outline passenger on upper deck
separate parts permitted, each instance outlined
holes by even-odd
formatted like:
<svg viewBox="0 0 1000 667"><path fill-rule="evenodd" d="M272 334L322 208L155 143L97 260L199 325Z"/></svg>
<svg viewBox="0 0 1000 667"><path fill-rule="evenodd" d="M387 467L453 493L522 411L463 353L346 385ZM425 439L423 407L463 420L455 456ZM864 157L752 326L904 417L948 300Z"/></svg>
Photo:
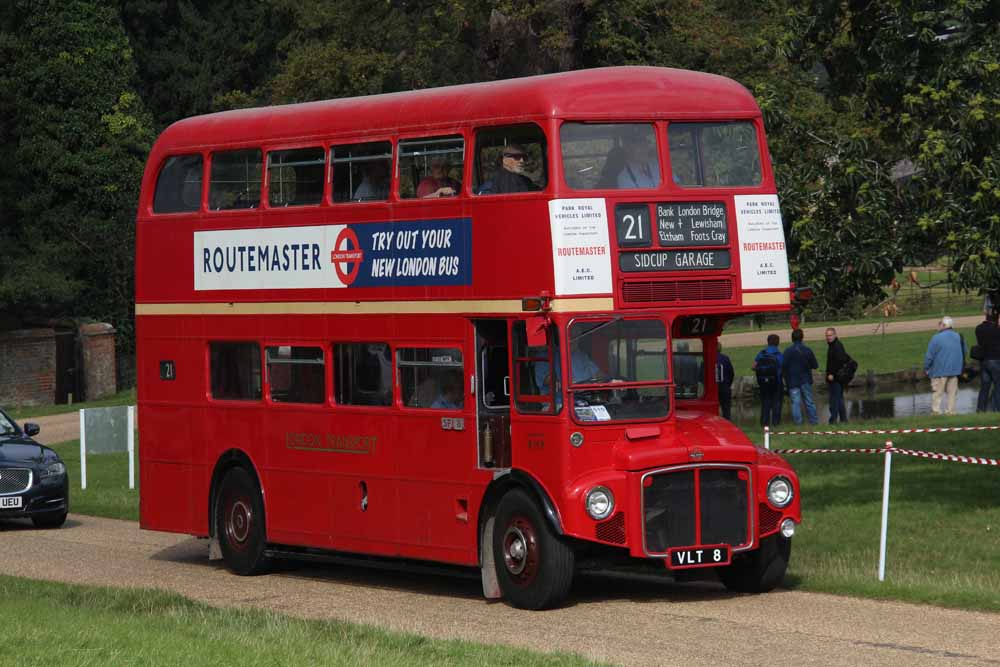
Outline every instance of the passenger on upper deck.
<svg viewBox="0 0 1000 667"><path fill-rule="evenodd" d="M439 156L431 159L430 165L431 169L431 174L422 179L418 185L416 192L417 198L428 198L447 197L456 195L461 188L461 183L452 178L448 174L448 163L444 157Z"/></svg>
<svg viewBox="0 0 1000 667"><path fill-rule="evenodd" d="M389 186L389 175L387 162L383 160L373 160L366 165L364 177L354 193L353 199L363 201L384 200L388 198Z"/></svg>
<svg viewBox="0 0 1000 667"><path fill-rule="evenodd" d="M536 191L540 189L533 181L523 174L525 170L528 154L521 145L512 143L504 147L501 155L500 166L493 178L483 183L476 194L499 194Z"/></svg>
<svg viewBox="0 0 1000 667"><path fill-rule="evenodd" d="M625 158L625 164L618 176L617 183L619 188L652 188L659 186L660 178L658 161L655 151L652 150L648 139L652 136L652 132L643 132L636 128L633 132L627 133L624 138Z"/></svg>

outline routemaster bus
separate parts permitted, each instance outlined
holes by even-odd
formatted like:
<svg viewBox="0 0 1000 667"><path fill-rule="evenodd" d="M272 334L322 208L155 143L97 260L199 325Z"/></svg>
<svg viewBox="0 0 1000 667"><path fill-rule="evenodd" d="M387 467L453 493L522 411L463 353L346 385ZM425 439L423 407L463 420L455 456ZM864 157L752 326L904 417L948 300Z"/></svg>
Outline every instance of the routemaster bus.
<svg viewBox="0 0 1000 667"><path fill-rule="evenodd" d="M800 513L798 478L782 458L753 444L735 425L719 417L715 368L718 337L726 320L749 313L790 310L790 288L781 215L760 110L746 88L721 76L664 68L622 67L212 114L179 121L162 132L149 156L137 209L136 313L142 528L207 537L210 555L241 576L265 572L276 558L360 557L479 568L485 596L531 610L559 605L582 563L643 565L668 574L709 567L733 591L766 591L781 583Z"/></svg>

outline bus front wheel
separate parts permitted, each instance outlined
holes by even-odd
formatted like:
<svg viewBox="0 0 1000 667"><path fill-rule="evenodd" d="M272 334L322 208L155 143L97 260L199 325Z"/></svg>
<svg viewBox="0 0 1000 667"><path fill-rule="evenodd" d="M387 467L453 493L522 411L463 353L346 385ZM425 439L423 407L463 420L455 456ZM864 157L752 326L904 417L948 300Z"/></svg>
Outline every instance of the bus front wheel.
<svg viewBox="0 0 1000 667"><path fill-rule="evenodd" d="M216 527L220 548L227 567L237 575L247 576L265 573L270 567L270 559L264 553L266 544L263 505L260 489L253 477L243 467L235 467L226 472L221 484L216 509Z"/></svg>
<svg viewBox="0 0 1000 667"><path fill-rule="evenodd" d="M512 606L522 609L538 610L558 605L566 596L572 583L575 561L573 550L556 535L542 515L537 506L523 490L515 489L506 494L499 503L494 527L492 545L498 582L503 596Z"/></svg>
<svg viewBox="0 0 1000 667"><path fill-rule="evenodd" d="M728 590L735 592L761 593L769 591L780 585L783 580L790 559L791 547L791 540L776 534L761 540L761 545L757 550L736 557L731 565L717 569L718 577Z"/></svg>

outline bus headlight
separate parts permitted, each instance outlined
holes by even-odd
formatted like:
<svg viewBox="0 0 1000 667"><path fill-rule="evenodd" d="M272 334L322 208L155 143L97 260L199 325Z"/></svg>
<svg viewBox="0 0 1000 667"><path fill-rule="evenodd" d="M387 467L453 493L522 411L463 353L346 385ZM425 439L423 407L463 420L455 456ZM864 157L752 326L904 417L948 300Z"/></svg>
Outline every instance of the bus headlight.
<svg viewBox="0 0 1000 667"><path fill-rule="evenodd" d="M793 499L793 488L790 480L784 477L779 476L772 478L768 484L767 491L768 500L774 507L783 508L787 506Z"/></svg>
<svg viewBox="0 0 1000 667"><path fill-rule="evenodd" d="M587 493L586 500L586 510L591 517L596 520L602 520L610 516L614 509L615 504L613 495L611 491L604 487L599 486L593 488Z"/></svg>

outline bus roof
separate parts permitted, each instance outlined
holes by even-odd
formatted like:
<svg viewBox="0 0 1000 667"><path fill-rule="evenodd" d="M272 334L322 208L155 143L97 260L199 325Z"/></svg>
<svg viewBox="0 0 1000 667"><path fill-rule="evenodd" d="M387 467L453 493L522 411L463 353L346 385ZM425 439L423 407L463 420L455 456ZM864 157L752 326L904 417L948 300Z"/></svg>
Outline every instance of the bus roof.
<svg viewBox="0 0 1000 667"><path fill-rule="evenodd" d="M304 139L315 136L358 135L399 130L457 127L471 123L515 122L548 118L570 118L583 120L622 119L747 118L761 114L750 92L737 82L721 76L678 69L651 67L611 67L403 92L222 112L180 120L166 129L158 141L157 152L233 143Z"/></svg>

